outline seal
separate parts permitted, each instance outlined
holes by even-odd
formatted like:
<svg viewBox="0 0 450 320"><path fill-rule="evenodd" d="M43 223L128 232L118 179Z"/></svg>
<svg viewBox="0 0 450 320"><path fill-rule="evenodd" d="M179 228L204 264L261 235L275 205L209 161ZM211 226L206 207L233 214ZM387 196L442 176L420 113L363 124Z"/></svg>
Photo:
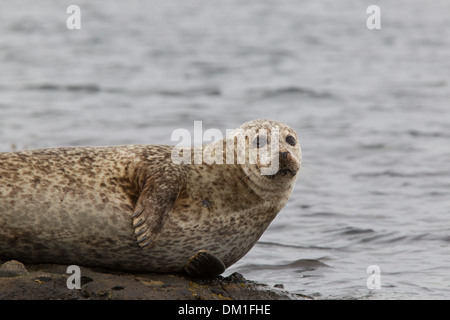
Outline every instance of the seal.
<svg viewBox="0 0 450 320"><path fill-rule="evenodd" d="M225 138L200 147L207 155L193 155L194 163L177 163L173 158L175 146L161 145L134 145L95 147L71 147L0 153L0 258L32 263L72 264L133 271L186 273L191 276L216 276L244 256L254 245L277 214L287 204L301 167L301 152L296 132L288 126L274 120L254 120L244 124ZM269 173L261 173L269 164L257 151L269 146L278 153L271 152L268 158L278 165ZM228 160L221 163L208 161L208 156ZM241 163L237 160L243 155L246 160ZM224 147L223 152L219 153L219 146ZM243 142L239 148L238 139Z"/></svg>

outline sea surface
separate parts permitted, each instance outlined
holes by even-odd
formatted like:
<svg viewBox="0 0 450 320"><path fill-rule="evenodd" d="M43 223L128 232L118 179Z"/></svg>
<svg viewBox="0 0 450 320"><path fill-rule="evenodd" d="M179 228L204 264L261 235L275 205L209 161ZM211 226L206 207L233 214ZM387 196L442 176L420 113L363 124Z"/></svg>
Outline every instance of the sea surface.
<svg viewBox="0 0 450 320"><path fill-rule="evenodd" d="M417 0L376 1L350 0L332 1L225 0L149 1L3 1L0 7L0 151L6 151L65 146L139 144L177 144L171 140L172 131L181 127L193 131L194 121L202 121L203 128L232 129L249 120L263 118L285 122L297 130L303 153L303 166L291 199L251 251L224 273L240 272L247 278L272 285L283 284L286 290L320 299L450 299L450 0L421 1ZM77 4L81 10L81 30L69 30L66 26L67 6ZM381 29L369 30L366 25L368 5L380 6ZM379 289L369 286L378 283Z"/></svg>

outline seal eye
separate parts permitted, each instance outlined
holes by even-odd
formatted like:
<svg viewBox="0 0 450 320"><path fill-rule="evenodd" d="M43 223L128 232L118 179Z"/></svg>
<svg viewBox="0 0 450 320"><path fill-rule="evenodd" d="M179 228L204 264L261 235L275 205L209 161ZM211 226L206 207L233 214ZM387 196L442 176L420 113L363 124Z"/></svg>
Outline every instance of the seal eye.
<svg viewBox="0 0 450 320"><path fill-rule="evenodd" d="M294 146L295 146L296 142L295 138L291 136L287 136L286 139L286 141L289 145Z"/></svg>
<svg viewBox="0 0 450 320"><path fill-rule="evenodd" d="M257 147L258 148L263 147L267 144L267 140L266 137L262 136L258 136L254 139L253 144L253 145Z"/></svg>

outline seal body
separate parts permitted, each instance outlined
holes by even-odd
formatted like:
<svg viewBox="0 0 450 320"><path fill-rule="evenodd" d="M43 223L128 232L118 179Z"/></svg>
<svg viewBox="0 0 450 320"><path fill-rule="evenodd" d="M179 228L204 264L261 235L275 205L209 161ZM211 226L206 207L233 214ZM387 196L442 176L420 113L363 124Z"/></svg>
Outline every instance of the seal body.
<svg viewBox="0 0 450 320"><path fill-rule="evenodd" d="M56 263L103 267L134 271L165 272L180 272L197 252L206 250L226 267L236 262L250 250L276 215L286 204L293 188L301 157L299 146L292 147L290 159L285 165L292 174L275 174L267 177L258 174L258 165L205 163L193 164L175 164L172 160L173 146L151 145L129 145L106 147L79 147L47 149L19 152L0 153L0 257L17 259L28 263ZM276 122L258 120L250 125L262 126L259 121L270 127L277 125L297 139L295 132L288 127Z"/></svg>

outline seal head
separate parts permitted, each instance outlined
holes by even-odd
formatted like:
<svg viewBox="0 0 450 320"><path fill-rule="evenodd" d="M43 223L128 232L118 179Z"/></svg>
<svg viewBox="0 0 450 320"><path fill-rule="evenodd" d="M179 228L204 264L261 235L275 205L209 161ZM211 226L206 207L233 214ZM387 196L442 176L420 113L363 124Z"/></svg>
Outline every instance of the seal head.
<svg viewBox="0 0 450 320"><path fill-rule="evenodd" d="M297 133L290 127L277 121L269 120L254 120L243 124L228 137L226 141L234 140L235 151L238 159L245 158L242 168L249 179L254 190L262 195L267 192L286 190L292 190L297 178L297 174L301 168L302 155Z"/></svg>

